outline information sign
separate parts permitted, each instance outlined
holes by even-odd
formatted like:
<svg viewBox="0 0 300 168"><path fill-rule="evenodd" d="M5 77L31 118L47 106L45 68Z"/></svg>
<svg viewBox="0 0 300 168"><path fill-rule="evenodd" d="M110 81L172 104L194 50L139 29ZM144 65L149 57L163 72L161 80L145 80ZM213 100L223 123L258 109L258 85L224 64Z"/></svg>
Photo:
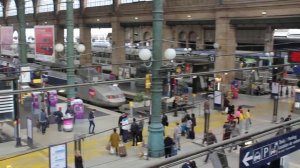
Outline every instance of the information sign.
<svg viewBox="0 0 300 168"><path fill-rule="evenodd" d="M49 152L50 162L50 168L67 168L67 148L66 144L59 144L61 145L50 146Z"/></svg>
<svg viewBox="0 0 300 168"><path fill-rule="evenodd" d="M240 168L249 168L258 167L274 160L278 159L283 156L287 155L299 149L300 149L300 129L298 129L288 133L258 143L246 148L241 148L240 153Z"/></svg>

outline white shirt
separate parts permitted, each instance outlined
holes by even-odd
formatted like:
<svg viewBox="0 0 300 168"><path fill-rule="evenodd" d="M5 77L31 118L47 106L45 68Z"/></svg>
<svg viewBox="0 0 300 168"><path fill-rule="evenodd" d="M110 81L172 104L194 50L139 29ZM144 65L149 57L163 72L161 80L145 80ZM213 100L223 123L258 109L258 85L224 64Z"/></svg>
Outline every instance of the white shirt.
<svg viewBox="0 0 300 168"><path fill-rule="evenodd" d="M129 130L129 122L127 118L125 118L121 121L122 125L122 129L125 130Z"/></svg>
<svg viewBox="0 0 300 168"><path fill-rule="evenodd" d="M188 128L192 128L192 124L193 124L191 120L188 120L186 124L187 129Z"/></svg>

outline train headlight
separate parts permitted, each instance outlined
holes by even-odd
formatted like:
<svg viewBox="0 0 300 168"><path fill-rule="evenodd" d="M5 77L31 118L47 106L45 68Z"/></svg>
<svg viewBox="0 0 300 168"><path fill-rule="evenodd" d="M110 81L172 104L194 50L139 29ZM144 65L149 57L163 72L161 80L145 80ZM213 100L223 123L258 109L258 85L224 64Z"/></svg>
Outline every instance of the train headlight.
<svg viewBox="0 0 300 168"><path fill-rule="evenodd" d="M57 91L60 93L64 93L66 91L63 89Z"/></svg>

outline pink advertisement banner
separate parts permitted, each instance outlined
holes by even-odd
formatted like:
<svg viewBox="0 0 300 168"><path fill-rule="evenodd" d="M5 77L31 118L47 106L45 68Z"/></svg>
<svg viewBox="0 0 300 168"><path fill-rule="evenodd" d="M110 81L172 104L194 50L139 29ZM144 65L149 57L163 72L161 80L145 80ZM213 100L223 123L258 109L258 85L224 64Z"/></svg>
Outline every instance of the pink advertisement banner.
<svg viewBox="0 0 300 168"><path fill-rule="evenodd" d="M1 52L2 54L11 55L13 52L13 50L11 46L13 43L13 27L11 26L1 26L0 32L1 48Z"/></svg>
<svg viewBox="0 0 300 168"><path fill-rule="evenodd" d="M53 25L51 26L36 26L34 27L35 31L35 50L36 60L46 62L55 62L55 58L54 43L55 42L54 35L54 27Z"/></svg>

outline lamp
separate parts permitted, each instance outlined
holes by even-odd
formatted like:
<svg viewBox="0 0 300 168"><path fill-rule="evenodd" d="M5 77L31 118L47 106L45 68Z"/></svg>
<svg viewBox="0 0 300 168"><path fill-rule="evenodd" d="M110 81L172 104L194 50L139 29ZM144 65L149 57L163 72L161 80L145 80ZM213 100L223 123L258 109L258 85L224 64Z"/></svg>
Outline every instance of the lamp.
<svg viewBox="0 0 300 168"><path fill-rule="evenodd" d="M150 59L151 57L152 59L152 54L150 50L148 49L142 49L138 52L140 53L138 54L140 59L144 61L146 61Z"/></svg>
<svg viewBox="0 0 300 168"><path fill-rule="evenodd" d="M86 48L84 44L77 44L79 45L75 45L74 48L76 48L77 52L82 53L84 52ZM64 45L60 43L57 43L55 46L55 51L61 53L59 52L63 52L64 48ZM76 60L73 62L75 63L75 61L78 61ZM76 63L78 64L77 62Z"/></svg>
<svg viewBox="0 0 300 168"><path fill-rule="evenodd" d="M81 44L79 44L76 46L76 50L80 53L83 53L84 52L86 48L85 49L85 45Z"/></svg>
<svg viewBox="0 0 300 168"><path fill-rule="evenodd" d="M64 45L60 43L57 43L55 46L55 50L58 52L62 52L64 49Z"/></svg>
<svg viewBox="0 0 300 168"><path fill-rule="evenodd" d="M187 52L191 52L193 50L190 48L184 48L184 51Z"/></svg>
<svg viewBox="0 0 300 168"><path fill-rule="evenodd" d="M152 54L150 50L148 49L140 49L138 54L140 59L144 61L148 61L147 60L151 59L151 63L148 65L145 66L147 67L151 67L152 65ZM176 56L176 51L174 50L175 49L170 48L166 49L164 53L164 57L168 60L173 60Z"/></svg>
<svg viewBox="0 0 300 168"><path fill-rule="evenodd" d="M215 49L219 49L220 48L220 44L216 42L213 44L213 46Z"/></svg>
<svg viewBox="0 0 300 168"><path fill-rule="evenodd" d="M173 60L176 56L176 51L174 49L170 48L166 49L164 53L164 57L168 60Z"/></svg>

